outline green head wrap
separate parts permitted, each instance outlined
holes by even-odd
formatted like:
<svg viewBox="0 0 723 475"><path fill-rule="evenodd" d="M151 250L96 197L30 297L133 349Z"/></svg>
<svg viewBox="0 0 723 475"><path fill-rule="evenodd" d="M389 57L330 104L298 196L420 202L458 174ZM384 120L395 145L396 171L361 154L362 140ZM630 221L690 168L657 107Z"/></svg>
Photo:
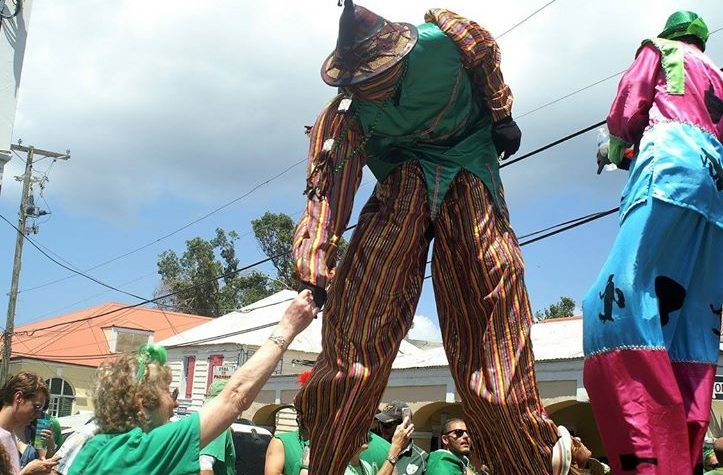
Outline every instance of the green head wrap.
<svg viewBox="0 0 723 475"><path fill-rule="evenodd" d="M674 40L684 36L694 36L701 40L704 50L709 34L708 27L702 18L694 12L681 10L674 13L669 17L663 31L657 36L666 39Z"/></svg>
<svg viewBox="0 0 723 475"><path fill-rule="evenodd" d="M141 380L148 363L156 362L163 366L167 360L167 352L163 347L150 344L144 344L139 349L137 358L139 365L136 377L139 382Z"/></svg>

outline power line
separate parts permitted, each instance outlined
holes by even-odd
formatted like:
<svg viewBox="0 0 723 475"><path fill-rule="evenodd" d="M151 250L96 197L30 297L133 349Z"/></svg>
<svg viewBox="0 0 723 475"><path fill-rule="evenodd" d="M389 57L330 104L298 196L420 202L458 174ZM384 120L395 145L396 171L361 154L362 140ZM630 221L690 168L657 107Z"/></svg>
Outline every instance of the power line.
<svg viewBox="0 0 723 475"><path fill-rule="evenodd" d="M499 35L495 36L498 39L510 32L521 25L541 11L556 1L557 0L551 0L546 4L536 10L522 20L517 23L510 28Z"/></svg>
<svg viewBox="0 0 723 475"><path fill-rule="evenodd" d="M549 232L542 235L519 244L520 247L551 237L555 235L582 225L609 215L619 210L619 206L608 210L595 213L568 221L565 223L573 223L566 226L560 227L562 223L545 229L551 229L560 228L553 231ZM544 231L542 230L530 234L527 236L535 235ZM424 277L424 280L431 278L432 274ZM427 264L431 263L431 260L426 263Z"/></svg>
<svg viewBox="0 0 723 475"><path fill-rule="evenodd" d="M143 301L148 300L143 297L137 295L120 289L105 283L94 277L71 267L63 263L56 259L44 250L30 238L5 217L0 213L0 218L13 228L16 232L21 234L24 239L47 258L57 265L61 267L96 283L111 290L116 291Z"/></svg>
<svg viewBox="0 0 723 475"><path fill-rule="evenodd" d="M531 236L536 235L548 230L554 229L554 230L520 243L520 247L545 239L604 217L619 211L620 207L616 207L603 211L589 214L585 216L566 221L558 224L529 234L522 237ZM196 340L193 340L168 346L168 348L173 348L200 344L267 328L277 325L280 321L276 321L254 327ZM288 302L294 299L286 299L281 301L250 308L244 311L248 312L259 309L273 306ZM78 355L77 358L92 359L110 355ZM45 356L55 358L62 358L56 355L33 355L39 357ZM74 321L79 322L100 316L100 315ZM431 278L432 274L424 277L424 280ZM74 358L70 356L62 356L63 359ZM32 330L34 332L43 329ZM107 311L106 315L112 313ZM431 260L426 263L431 263ZM50 326L45 329L53 327Z"/></svg>
<svg viewBox="0 0 723 475"><path fill-rule="evenodd" d="M262 260L246 266L243 268L220 275L211 280L202 282L168 294L156 297L143 302L118 308L72 321L73 322L64 322L37 328L30 331L15 332L15 336L23 334L30 336L37 332L72 324L86 321L105 316L125 310L136 308L147 303L151 303L158 300L187 291L237 273L257 266L290 253L286 252ZM617 210L617 209L609 210L585 216L553 226L547 229L559 228L559 225L572 222L573 224L520 244L522 246L551 236L605 216ZM538 234L543 230L532 233L531 235ZM346 229L352 229L355 225Z"/></svg>
<svg viewBox="0 0 723 475"><path fill-rule="evenodd" d="M520 247L545 239L604 217L619 211L619 206L611 209L586 215L581 217L566 221L544 229L530 233L520 238L537 235L546 231L553 230L539 236L520 243ZM246 333L275 326L279 321L270 323L211 337L185 342L167 347L172 348L186 346L203 343ZM30 336L36 332L67 324L82 322L120 311L136 307L139 305L133 305L96 315L76 320L72 322L67 322L33 330L30 332L19 332L15 335L24 333ZM94 359L112 355L87 355L67 356L33 354L30 356L41 357L70 359L74 358L81 359ZM286 299L281 301L240 310L244 312L250 312L259 309L282 304L290 301L294 299ZM423 278L428 279L433 276L429 275Z"/></svg>
<svg viewBox="0 0 723 475"><path fill-rule="evenodd" d="M285 252L274 256L266 258L235 270L224 273L209 280L205 281L162 295L134 304L122 307L68 322L59 323L39 328L29 331L16 332L15 335L22 334L31 335L38 331L40 331L80 322L86 321L116 313L123 310L136 308L149 303L154 303L160 300L209 284L218 280L232 276L258 266L265 263L284 256L290 252Z"/></svg>
<svg viewBox="0 0 723 475"><path fill-rule="evenodd" d="M620 75L626 71L626 69L618 72L574 91L540 106L515 117L516 119L520 119L524 117L568 98L579 93L595 86L611 79Z"/></svg>
<svg viewBox="0 0 723 475"><path fill-rule="evenodd" d="M163 295L125 307L126 308L135 308L149 303L153 303L171 296L179 294L210 283L223 278L230 277L236 274L281 257L287 256L290 252L285 252L274 256L266 258L236 270L225 273L210 280L206 281ZM545 150L553 146L557 145L573 138L600 125L603 122L589 126L581 130L568 135L552 143L542 147L514 160L507 162L504 166L521 161ZM86 317L76 321L82 321L100 317L120 311L122 309L117 309L111 311L99 314L100 315ZM56 324L34 330L35 331L56 327L64 324ZM356 224L346 227L345 232L354 228Z"/></svg>
<svg viewBox="0 0 723 475"><path fill-rule="evenodd" d="M520 119L524 117L568 98L586 90L623 74L628 69L624 69L620 71L585 86L540 106L515 117L516 119ZM723 26L710 32L709 37L722 31L723 31Z"/></svg>
<svg viewBox="0 0 723 475"><path fill-rule="evenodd" d="M539 153L562 143L583 134L592 130L605 124L606 120L604 120L572 133L562 138L514 159L504 161L499 168L503 168L523 160Z"/></svg>
<svg viewBox="0 0 723 475"><path fill-rule="evenodd" d="M573 223L537 237L520 243L520 247L527 245L563 232L607 216L620 210L619 206L611 209L592 214L577 220L572 220ZM533 235L538 233L532 233Z"/></svg>
<svg viewBox="0 0 723 475"><path fill-rule="evenodd" d="M182 226L143 245L129 251L88 268L84 272L90 271L122 259L154 245L182 231L224 209L234 204L250 195L260 188L280 177L295 167L302 163L306 162L306 158L294 163L275 175L256 185L243 194L205 214L187 223ZM19 293L32 291L67 280L75 276L75 274L60 278L32 287L25 289L21 289Z"/></svg>

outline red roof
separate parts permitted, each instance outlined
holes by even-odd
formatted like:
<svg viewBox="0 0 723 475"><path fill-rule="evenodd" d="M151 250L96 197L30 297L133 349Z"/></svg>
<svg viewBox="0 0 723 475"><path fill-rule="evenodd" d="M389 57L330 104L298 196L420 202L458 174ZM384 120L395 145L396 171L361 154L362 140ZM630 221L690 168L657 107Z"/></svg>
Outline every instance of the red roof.
<svg viewBox="0 0 723 475"><path fill-rule="evenodd" d="M575 320L579 320L583 318L582 315L573 315L575 316L565 317L557 317L547 318L541 321L535 323L551 323L568 321Z"/></svg>
<svg viewBox="0 0 723 475"><path fill-rule="evenodd" d="M105 335L114 328L153 332L153 341L157 342L210 321L210 317L199 316L143 307L128 308L124 305L115 302L102 305L57 317L17 327L13 336L12 351L12 359L27 358L96 367L110 355L110 338ZM106 315L91 318L102 314Z"/></svg>

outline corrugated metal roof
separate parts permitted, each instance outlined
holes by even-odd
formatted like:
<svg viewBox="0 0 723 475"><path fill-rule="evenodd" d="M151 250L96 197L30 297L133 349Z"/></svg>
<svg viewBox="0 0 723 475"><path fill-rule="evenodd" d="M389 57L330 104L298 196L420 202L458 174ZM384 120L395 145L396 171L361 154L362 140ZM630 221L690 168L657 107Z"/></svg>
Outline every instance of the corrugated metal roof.
<svg viewBox="0 0 723 475"><path fill-rule="evenodd" d="M198 346L224 344L234 344L254 346L261 346L270 336L274 326L280 319L297 293L290 290L284 290L241 309L222 316L188 331L159 342L162 346L169 347L178 345L189 346ZM289 346L289 350L318 354L322 351L321 336L321 329L324 315L320 314L305 330L299 334ZM399 354L404 355L409 355L421 352L418 348L403 340ZM244 332L238 334L226 336L237 332Z"/></svg>
<svg viewBox="0 0 723 475"><path fill-rule="evenodd" d="M545 361L583 358L582 335L582 317L576 317L552 319L532 325L531 332L535 361ZM449 365L445 352L443 348L436 348L411 355L397 358L392 367L396 369L407 368L445 366Z"/></svg>

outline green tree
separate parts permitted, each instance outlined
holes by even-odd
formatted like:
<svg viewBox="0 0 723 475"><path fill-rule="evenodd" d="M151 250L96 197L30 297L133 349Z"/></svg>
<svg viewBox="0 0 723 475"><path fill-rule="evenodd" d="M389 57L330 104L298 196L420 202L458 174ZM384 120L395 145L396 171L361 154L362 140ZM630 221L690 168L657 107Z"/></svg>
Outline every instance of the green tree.
<svg viewBox="0 0 723 475"><path fill-rule="evenodd" d="M535 321L541 321L546 319L570 317L574 315L576 304L575 300L569 297L562 296L558 302L552 304L543 311L537 311L535 314Z"/></svg>
<svg viewBox="0 0 723 475"><path fill-rule="evenodd" d="M270 258L277 272L276 280L272 284L275 290L279 290L285 288L298 290L298 282L293 278L294 264L291 254L293 237L295 229L295 224L290 216L283 213L275 213L267 212L261 217L251 221L253 231L259 246L266 256Z"/></svg>
<svg viewBox="0 0 723 475"><path fill-rule="evenodd" d="M186 249L180 257L172 250L164 251L159 257L157 264L161 282L156 291L156 296L175 293L158 301L159 306L169 307L180 312L216 317L254 302L271 294L269 278L262 273L255 271L244 274L238 273L239 265L234 246L239 236L233 231L226 233L222 228L217 228L215 237L209 241L198 236L186 242Z"/></svg>
<svg viewBox="0 0 723 475"><path fill-rule="evenodd" d="M294 277L294 262L291 254L293 238L296 226L291 217L283 213L276 213L266 212L262 217L252 220L252 227L259 246L266 256L270 257L277 272L276 280L271 284L276 291L285 288L299 290L301 285ZM337 255L337 263L342 258L348 246L346 240L342 238L339 244Z"/></svg>
<svg viewBox="0 0 723 475"><path fill-rule="evenodd" d="M186 249L180 257L174 250L167 250L160 254L157 264L161 281L155 292L156 297L173 294L156 302L159 307L170 308L180 312L216 317L250 304L284 288L299 290L300 284L293 276L294 266L291 250L295 226L291 217L283 213L267 213L251 222L256 239L261 249L271 260L277 275L272 277L258 271L243 274L239 272L239 261L236 256L235 245L239 235L234 231L227 232L217 227L215 238L208 240L197 237L186 242ZM341 238L338 257L342 256L347 247L346 241Z"/></svg>

